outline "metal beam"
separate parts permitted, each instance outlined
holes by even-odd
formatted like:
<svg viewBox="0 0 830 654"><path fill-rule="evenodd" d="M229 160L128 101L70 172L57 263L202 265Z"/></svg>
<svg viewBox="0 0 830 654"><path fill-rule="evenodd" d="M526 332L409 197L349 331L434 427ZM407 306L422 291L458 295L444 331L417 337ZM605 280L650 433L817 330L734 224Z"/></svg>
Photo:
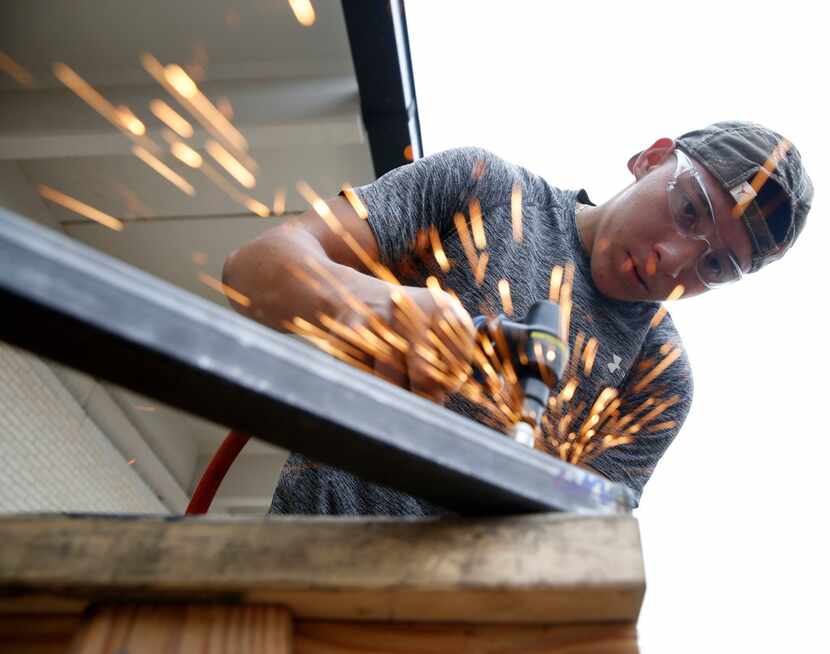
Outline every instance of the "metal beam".
<svg viewBox="0 0 830 654"><path fill-rule="evenodd" d="M360 96L363 119L368 135L376 177L409 162L404 153L407 146L411 146L412 160L422 157L422 143L404 7L401 0L362 0L358 2L343 0L342 4Z"/></svg>
<svg viewBox="0 0 830 654"><path fill-rule="evenodd" d="M633 505L632 493L625 487L516 443L494 431L435 404L347 366L318 351L45 228L0 209L0 338L214 421L351 472L366 479L400 489L463 514L498 514L564 510L577 512L614 513L628 511Z"/></svg>

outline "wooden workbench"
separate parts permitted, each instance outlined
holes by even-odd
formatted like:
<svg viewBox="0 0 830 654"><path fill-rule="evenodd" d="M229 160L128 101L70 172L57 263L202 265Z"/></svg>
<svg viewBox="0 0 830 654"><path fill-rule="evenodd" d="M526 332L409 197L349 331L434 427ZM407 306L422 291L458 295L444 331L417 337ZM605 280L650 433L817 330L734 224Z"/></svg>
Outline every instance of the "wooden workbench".
<svg viewBox="0 0 830 654"><path fill-rule="evenodd" d="M637 653L635 625L644 593L644 575L637 522L632 516L591 517L562 514L482 519L415 519L274 517L246 519L136 517L14 516L0 518L0 652L66 652L106 654L210 652L225 653L484 652Z"/></svg>

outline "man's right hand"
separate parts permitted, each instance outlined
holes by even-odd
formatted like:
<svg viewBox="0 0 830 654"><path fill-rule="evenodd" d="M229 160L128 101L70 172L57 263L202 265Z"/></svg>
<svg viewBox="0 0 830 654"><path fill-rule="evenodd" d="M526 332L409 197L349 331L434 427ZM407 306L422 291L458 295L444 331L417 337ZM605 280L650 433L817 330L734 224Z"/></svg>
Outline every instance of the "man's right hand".
<svg viewBox="0 0 830 654"><path fill-rule="evenodd" d="M458 390L471 373L470 363L475 343L475 331L471 317L458 300L442 290L401 286L391 288L389 307L386 320L391 329L407 343L406 352L390 346L392 360L375 357L374 368L378 375L397 385L440 403L446 399L447 394Z"/></svg>

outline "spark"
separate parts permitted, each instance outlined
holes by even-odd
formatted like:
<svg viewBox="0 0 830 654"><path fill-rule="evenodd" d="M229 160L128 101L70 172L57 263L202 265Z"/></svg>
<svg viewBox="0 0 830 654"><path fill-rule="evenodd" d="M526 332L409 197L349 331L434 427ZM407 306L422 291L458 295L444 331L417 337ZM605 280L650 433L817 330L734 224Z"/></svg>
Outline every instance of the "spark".
<svg viewBox="0 0 830 654"><path fill-rule="evenodd" d="M157 410L155 406L151 405L135 405L135 409L139 411L148 412L154 412Z"/></svg>
<svg viewBox="0 0 830 654"><path fill-rule="evenodd" d="M387 267L371 257L368 253L346 229L324 200L304 181L299 181L296 186L298 191L312 207L317 215L321 217L331 231L341 238L352 251L361 261L368 270L372 272L375 276L396 286L401 284Z"/></svg>
<svg viewBox="0 0 830 654"><path fill-rule="evenodd" d="M244 137L199 90L197 85L180 66L172 64L165 67L150 54L145 53L141 55L142 65L149 74L175 97L197 120L202 126L217 138L224 141L235 150L236 156L250 172L258 169L256 162L245 154L249 145Z"/></svg>
<svg viewBox="0 0 830 654"><path fill-rule="evenodd" d="M0 70L6 73L16 81L23 86L31 88L34 84L34 79L31 73L5 53L0 50Z"/></svg>
<svg viewBox="0 0 830 654"><path fill-rule="evenodd" d="M353 346L341 339L323 330L304 319L299 316L295 316L292 321L295 325L303 331L326 341L339 350L358 360L367 353Z"/></svg>
<svg viewBox="0 0 830 654"><path fill-rule="evenodd" d="M594 337L591 337L588 342L583 353L583 369L586 376L590 376L599 344L598 340Z"/></svg>
<svg viewBox="0 0 830 654"><path fill-rule="evenodd" d="M412 162L414 159L413 149L411 145L411 143L404 148L403 154L406 161Z"/></svg>
<svg viewBox="0 0 830 654"><path fill-rule="evenodd" d="M244 187L250 189L256 185L256 179L236 158L217 142L212 140L208 140L205 147L209 154L233 177Z"/></svg>
<svg viewBox="0 0 830 654"><path fill-rule="evenodd" d="M675 347L670 353L666 355L660 363L656 366L639 382L634 386L634 391L638 392L644 388L650 383L674 362L679 358L682 353L682 349L679 347Z"/></svg>
<svg viewBox="0 0 830 654"><path fill-rule="evenodd" d="M146 132L146 128L142 121L136 117L134 113L127 107L123 105L119 105L115 110L118 117L123 127L136 136L143 136Z"/></svg>
<svg viewBox="0 0 830 654"><path fill-rule="evenodd" d="M361 219L366 220L368 219L368 211L364 203L360 199L350 184L345 183L340 187L346 199L357 214Z"/></svg>
<svg viewBox="0 0 830 654"><path fill-rule="evenodd" d="M72 211L112 229L116 231L120 231L124 229L124 223L121 221L105 213L48 186L42 184L38 186L38 191L41 196Z"/></svg>
<svg viewBox="0 0 830 654"><path fill-rule="evenodd" d="M674 428L677 424L675 420L670 420L653 425L646 428L649 432L653 433L668 430Z"/></svg>
<svg viewBox="0 0 830 654"><path fill-rule="evenodd" d="M523 235L522 197L522 184L517 182L513 185L511 195L511 212L513 239L518 242L522 241Z"/></svg>
<svg viewBox="0 0 830 654"><path fill-rule="evenodd" d="M207 263L208 259L207 253L198 251L192 253L192 260L196 265L203 266Z"/></svg>
<svg viewBox="0 0 830 654"><path fill-rule="evenodd" d="M566 384L562 390L558 399L559 402L570 402L574 395L579 383L577 379L571 378Z"/></svg>
<svg viewBox="0 0 830 654"><path fill-rule="evenodd" d="M560 290L562 282L563 272L562 266L552 266L550 280L549 301L559 303Z"/></svg>
<svg viewBox="0 0 830 654"><path fill-rule="evenodd" d="M512 300L510 290L509 282L505 279L501 279L498 283L498 288L503 308L506 315L511 316L513 312Z"/></svg>
<svg viewBox="0 0 830 654"><path fill-rule="evenodd" d="M229 121L233 118L234 114L234 110L229 98L223 96L218 98L217 99L216 106L218 111Z"/></svg>
<svg viewBox="0 0 830 654"><path fill-rule="evenodd" d="M561 321L560 330L566 340L570 329L570 322L572 307L572 299L571 297L573 285L574 271L574 266L573 262L569 262L565 265L564 276L564 280L560 293Z"/></svg>
<svg viewBox="0 0 830 654"><path fill-rule="evenodd" d="M192 185L147 150L137 145L132 147L132 153L152 169L188 196L195 196L195 191Z"/></svg>
<svg viewBox="0 0 830 654"><path fill-rule="evenodd" d="M127 463L128 465L132 465L135 464L136 460L135 458L128 460Z"/></svg>
<svg viewBox="0 0 830 654"><path fill-rule="evenodd" d="M479 259L478 265L474 273L476 283L479 287L483 285L485 278L486 274L486 270L489 260L489 253L485 251Z"/></svg>
<svg viewBox="0 0 830 654"><path fill-rule="evenodd" d="M487 247L485 230L484 228L480 202L474 198L469 202L469 208L470 220L473 234L474 242L478 250L483 250Z"/></svg>
<svg viewBox="0 0 830 654"><path fill-rule="evenodd" d="M199 168L203 162L201 155L189 146L179 141L174 141L170 146L171 153L182 162L193 168Z"/></svg>
<svg viewBox="0 0 830 654"><path fill-rule="evenodd" d="M654 253L650 253L647 258L646 263L646 275L652 276L656 274L657 266L657 262L656 257Z"/></svg>
<svg viewBox="0 0 830 654"><path fill-rule="evenodd" d="M267 206L253 198L244 194L239 191L229 182L212 166L205 160L200 169L215 185L235 201L246 208L253 213L264 218L270 216L270 210Z"/></svg>
<svg viewBox="0 0 830 654"><path fill-rule="evenodd" d="M314 24L316 17L315 11L310 1L311 0L289 0L289 4L298 22L305 27L309 27Z"/></svg>
<svg viewBox="0 0 830 654"><path fill-rule="evenodd" d="M145 137L136 134L125 127L122 116L116 108L73 70L68 66L62 63L54 63L53 68L54 76L121 132L135 142L140 143L149 149L158 150L157 146L150 140Z"/></svg>
<svg viewBox="0 0 830 654"><path fill-rule="evenodd" d="M478 258L467 226L466 219L462 213L456 213L453 218L456 229L460 239L471 270L475 271L478 264Z"/></svg>
<svg viewBox="0 0 830 654"><path fill-rule="evenodd" d="M784 158L789 150L793 146L791 142L785 138L774 147L770 155L766 160L761 168L757 172L750 183L755 194L749 194L732 208L732 214L733 218L740 218L766 182L771 174L777 167L780 160Z"/></svg>
<svg viewBox="0 0 830 654"><path fill-rule="evenodd" d="M151 111L158 119L183 138L191 138L194 134L194 130L190 123L162 100L155 99L150 102L149 107Z"/></svg>
<svg viewBox="0 0 830 654"><path fill-rule="evenodd" d="M273 204L273 210L275 215L280 216L285 213L286 205L286 190L283 188L279 188L275 190Z"/></svg>
<svg viewBox="0 0 830 654"><path fill-rule="evenodd" d="M662 305L659 310L655 313L650 324L650 328L653 328L659 325L662 321L667 313L667 309ZM685 288L682 284L678 284L671 292L665 301L673 301L679 299L685 293Z"/></svg>
<svg viewBox="0 0 830 654"><path fill-rule="evenodd" d="M238 304L247 308L251 305L251 300L245 295L205 273L200 272L198 276L201 281L208 286L221 293Z"/></svg>
<svg viewBox="0 0 830 654"><path fill-rule="evenodd" d="M437 228L432 224L429 229L429 237L435 258L441 269L445 274L450 271L450 263L444 251Z"/></svg>

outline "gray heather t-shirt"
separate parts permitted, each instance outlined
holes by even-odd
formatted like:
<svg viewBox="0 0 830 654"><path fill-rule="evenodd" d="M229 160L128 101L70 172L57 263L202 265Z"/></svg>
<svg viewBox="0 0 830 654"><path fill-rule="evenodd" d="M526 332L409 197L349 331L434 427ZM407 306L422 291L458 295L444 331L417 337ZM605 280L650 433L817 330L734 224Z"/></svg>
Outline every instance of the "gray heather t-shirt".
<svg viewBox="0 0 830 654"><path fill-rule="evenodd" d="M497 282L504 277L509 281L515 316L523 316L534 302L548 297L552 266L575 263L570 341L571 348L579 331L600 341L591 376L582 376L571 406L583 399L590 405L604 387L625 388L633 379L639 364L659 361L663 344L682 345L669 315L653 330L649 325L660 304L649 302L622 302L602 297L591 278L590 262L579 241L575 219L575 201L590 202L584 191L563 191L552 186L543 179L476 147L445 151L391 171L373 183L354 189L368 209L368 220L378 243L381 258L405 285L424 286L427 275L436 274L444 288L454 289L471 316L502 311ZM343 471L311 461L294 452L284 468L273 499L271 513L394 515L431 515L445 511L418 498L360 479ZM656 431L641 430L634 442L607 450L589 464L612 480L626 484L639 497L656 464L685 420L692 400L691 370L685 352L649 387L636 394L630 389L620 410L624 414L641 405L659 385L662 397L680 396L680 400L659 416L658 423L676 423L673 427ZM478 287L452 220L457 211L468 215L470 201L478 199L484 221L489 262L484 285ZM423 255L424 233L433 225L438 229L446 254L453 263L449 273L443 274L433 258ZM514 241L511 214L511 191L516 182L522 185L523 240ZM476 419L475 406L454 395L446 402L448 407Z"/></svg>

